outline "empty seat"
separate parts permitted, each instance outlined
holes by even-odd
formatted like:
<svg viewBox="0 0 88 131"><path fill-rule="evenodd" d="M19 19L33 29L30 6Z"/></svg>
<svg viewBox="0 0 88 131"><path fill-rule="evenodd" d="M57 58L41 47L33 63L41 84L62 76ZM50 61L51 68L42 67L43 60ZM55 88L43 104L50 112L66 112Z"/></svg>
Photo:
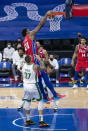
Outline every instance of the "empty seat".
<svg viewBox="0 0 88 131"><path fill-rule="evenodd" d="M73 69L71 65L71 58L63 58L58 62L59 66L59 82L66 82L64 81L68 82L70 80L71 76L72 69Z"/></svg>

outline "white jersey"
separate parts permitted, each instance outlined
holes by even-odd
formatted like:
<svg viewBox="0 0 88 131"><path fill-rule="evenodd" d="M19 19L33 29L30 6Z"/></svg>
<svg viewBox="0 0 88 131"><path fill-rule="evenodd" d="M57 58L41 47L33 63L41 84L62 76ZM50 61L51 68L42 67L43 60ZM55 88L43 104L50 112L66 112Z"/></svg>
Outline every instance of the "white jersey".
<svg viewBox="0 0 88 131"><path fill-rule="evenodd" d="M37 74L38 73L34 72L33 67L34 64L29 65L25 63L22 69L23 79L24 86L28 84L35 84L37 81Z"/></svg>
<svg viewBox="0 0 88 131"><path fill-rule="evenodd" d="M25 63L25 55L22 56L24 57L19 57L19 61L17 65L17 69L19 69L23 67Z"/></svg>

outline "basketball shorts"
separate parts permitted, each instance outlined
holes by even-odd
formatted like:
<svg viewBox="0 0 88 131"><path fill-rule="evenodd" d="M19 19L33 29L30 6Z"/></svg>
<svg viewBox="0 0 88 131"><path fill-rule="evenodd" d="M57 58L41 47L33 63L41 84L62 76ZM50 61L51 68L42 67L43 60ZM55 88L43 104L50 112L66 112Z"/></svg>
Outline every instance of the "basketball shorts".
<svg viewBox="0 0 88 131"><path fill-rule="evenodd" d="M84 61L78 61L76 65L76 71L78 72L82 70L83 67L86 73L87 71L88 73L88 62Z"/></svg>
<svg viewBox="0 0 88 131"><path fill-rule="evenodd" d="M29 102L34 99L36 99L38 101L42 100L42 96L40 90L38 86L38 84L24 84L24 96L22 100L29 101Z"/></svg>

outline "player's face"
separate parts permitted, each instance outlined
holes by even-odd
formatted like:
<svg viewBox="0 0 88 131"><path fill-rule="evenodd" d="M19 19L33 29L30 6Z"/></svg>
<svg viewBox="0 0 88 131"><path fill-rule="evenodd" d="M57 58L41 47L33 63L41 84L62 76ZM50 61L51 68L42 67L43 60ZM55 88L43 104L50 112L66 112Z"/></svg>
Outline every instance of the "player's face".
<svg viewBox="0 0 88 131"><path fill-rule="evenodd" d="M20 57L22 57L24 54L23 50L19 50L19 52L18 52Z"/></svg>
<svg viewBox="0 0 88 131"><path fill-rule="evenodd" d="M11 43L8 43L7 46L9 48L11 48Z"/></svg>
<svg viewBox="0 0 88 131"><path fill-rule="evenodd" d="M53 55L50 55L49 59L50 57L50 60L53 60L54 56L53 58Z"/></svg>
<svg viewBox="0 0 88 131"><path fill-rule="evenodd" d="M36 42L38 49L40 48L40 43L38 42Z"/></svg>
<svg viewBox="0 0 88 131"><path fill-rule="evenodd" d="M21 39L19 37L17 40L18 43L21 43Z"/></svg>
<svg viewBox="0 0 88 131"><path fill-rule="evenodd" d="M27 34L31 33L30 32L29 28L28 30L27 28Z"/></svg>
<svg viewBox="0 0 88 131"><path fill-rule="evenodd" d="M78 37L81 37L82 36L81 32L78 32Z"/></svg>
<svg viewBox="0 0 88 131"><path fill-rule="evenodd" d="M86 40L85 39L81 39L81 44L83 44L83 46L86 42Z"/></svg>

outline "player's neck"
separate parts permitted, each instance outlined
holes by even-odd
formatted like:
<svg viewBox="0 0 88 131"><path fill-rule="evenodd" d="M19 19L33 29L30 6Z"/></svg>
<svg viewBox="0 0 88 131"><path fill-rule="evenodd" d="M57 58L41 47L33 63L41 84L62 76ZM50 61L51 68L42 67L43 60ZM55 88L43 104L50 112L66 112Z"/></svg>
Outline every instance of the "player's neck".
<svg viewBox="0 0 88 131"><path fill-rule="evenodd" d="M39 49L40 50L44 47L40 46Z"/></svg>
<svg viewBox="0 0 88 131"><path fill-rule="evenodd" d="M81 44L81 47L85 47L86 44Z"/></svg>
<svg viewBox="0 0 88 131"><path fill-rule="evenodd" d="M26 64L31 65L34 63L32 62Z"/></svg>

